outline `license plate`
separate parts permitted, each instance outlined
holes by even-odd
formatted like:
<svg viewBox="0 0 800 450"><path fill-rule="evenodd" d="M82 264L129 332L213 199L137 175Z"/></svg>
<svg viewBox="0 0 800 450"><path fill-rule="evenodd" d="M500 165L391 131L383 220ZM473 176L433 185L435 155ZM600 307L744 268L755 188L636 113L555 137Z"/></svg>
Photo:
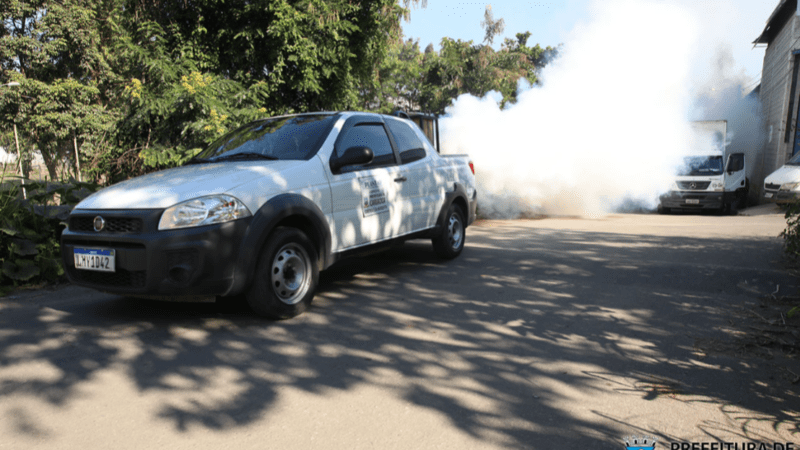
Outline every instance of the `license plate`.
<svg viewBox="0 0 800 450"><path fill-rule="evenodd" d="M765 198L771 198L773 197L773 193L768 192L766 193L765 194Z"/></svg>
<svg viewBox="0 0 800 450"><path fill-rule="evenodd" d="M699 199L686 199L685 202L687 204L699 204Z"/></svg>
<svg viewBox="0 0 800 450"><path fill-rule="evenodd" d="M87 248L74 248L73 252L75 265L76 269L109 272L115 272L115 249Z"/></svg>

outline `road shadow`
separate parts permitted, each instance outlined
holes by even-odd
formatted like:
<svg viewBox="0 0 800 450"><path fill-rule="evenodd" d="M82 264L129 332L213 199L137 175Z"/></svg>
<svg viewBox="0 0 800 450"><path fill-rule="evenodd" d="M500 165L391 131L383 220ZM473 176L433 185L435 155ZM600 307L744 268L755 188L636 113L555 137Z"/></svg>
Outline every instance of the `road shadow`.
<svg viewBox="0 0 800 450"><path fill-rule="evenodd" d="M774 239L698 239L539 229L510 224L494 228L472 228L464 254L452 261L437 260L428 242L413 242L387 252L340 262L322 274L317 297L309 313L287 322L269 322L253 315L242 305L164 303L98 295L79 301L51 303L45 295L28 303L8 302L0 311L0 367L42 366L41 376L30 379L0 371L0 400L23 394L65 409L99 370L121 365L140 392L163 392L165 399L156 416L183 432L192 427L226 431L258 421L273 408L285 387L315 394L350 391L365 384L394 390L399 398L438 413L467 435L508 448L532 448L536 442L557 442L570 448L592 442L595 448L619 448L622 429L676 441L687 439L666 429L640 430L626 412L615 416L588 408L581 415L563 407L573 389L591 396L612 394L645 400L670 399L680 403L710 402L730 409L729 422L696 424L711 439L721 432L757 439L765 421L778 435L800 436L798 388L764 358L712 354L697 348L698 339L734 340L729 320L733 309L749 307L781 284L785 290L794 282L776 260L781 243ZM1 412L17 422L16 433L36 435L44 426L17 409ZM222 384L235 387L230 395L201 397ZM386 373L403 383L388 383Z"/></svg>

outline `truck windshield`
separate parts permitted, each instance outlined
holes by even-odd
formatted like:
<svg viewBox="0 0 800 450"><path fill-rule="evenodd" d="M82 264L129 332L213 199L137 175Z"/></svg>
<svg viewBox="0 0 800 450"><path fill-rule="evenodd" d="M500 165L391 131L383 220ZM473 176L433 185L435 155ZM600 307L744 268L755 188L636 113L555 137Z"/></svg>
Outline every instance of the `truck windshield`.
<svg viewBox="0 0 800 450"><path fill-rule="evenodd" d="M786 163L786 165L800 166L800 152L798 152L789 159Z"/></svg>
<svg viewBox="0 0 800 450"><path fill-rule="evenodd" d="M303 115L274 118L253 122L226 134L198 154L187 163L193 164L206 162L229 161L251 159L293 160L307 160L315 154L335 119L333 115L327 114Z"/></svg>
<svg viewBox="0 0 800 450"><path fill-rule="evenodd" d="M694 156L684 158L685 165L679 169L678 175L686 176L709 175L719 175L723 173L723 160L722 156Z"/></svg>

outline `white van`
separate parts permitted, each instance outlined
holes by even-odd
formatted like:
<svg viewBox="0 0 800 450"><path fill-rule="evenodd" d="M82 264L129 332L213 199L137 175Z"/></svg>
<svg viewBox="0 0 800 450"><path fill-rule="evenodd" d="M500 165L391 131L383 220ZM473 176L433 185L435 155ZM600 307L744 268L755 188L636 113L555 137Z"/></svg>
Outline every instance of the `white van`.
<svg viewBox="0 0 800 450"><path fill-rule="evenodd" d="M797 153L788 160L783 166L766 177L764 184L764 198L768 201L780 203L787 203L795 201L800 195L800 153Z"/></svg>
<svg viewBox="0 0 800 450"><path fill-rule="evenodd" d="M684 165L680 167L670 191L660 197L658 212L668 213L674 210L711 210L723 212L733 212L737 209L745 206L749 189L749 182L746 177L747 169L744 153L729 153L726 146L727 136L727 122L723 120L716 121L697 121L691 123L694 141L692 145L693 154L684 158Z"/></svg>

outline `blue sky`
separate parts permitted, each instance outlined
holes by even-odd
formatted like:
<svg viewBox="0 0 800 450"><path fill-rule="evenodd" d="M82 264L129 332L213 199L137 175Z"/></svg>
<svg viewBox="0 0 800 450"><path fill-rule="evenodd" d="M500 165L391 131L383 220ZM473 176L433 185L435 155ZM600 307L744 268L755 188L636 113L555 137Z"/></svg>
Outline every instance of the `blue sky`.
<svg viewBox="0 0 800 450"><path fill-rule="evenodd" d="M544 46L562 43L568 44L570 33L580 24L592 21L593 0L530 1L522 0L495 0L483 2L450 0L429 0L426 8L412 7L410 22L402 23L405 37L419 38L422 49L432 42L437 50L443 36L480 43L485 35L481 26L486 5L491 4L495 19L504 18L505 30L502 36L495 39L494 47L498 48L504 37L513 38L517 32L531 31L530 45L537 43ZM712 49L722 45L727 47L734 58L736 68L756 83L760 77L764 48L753 48L752 41L760 35L770 15L780 0L601 0L606 1L629 1L679 4L695 16L701 25L702 31L697 46L709 47L700 51L712 58ZM652 17L630 17L629 20L658 20ZM608 43L611 48L617 43Z"/></svg>

